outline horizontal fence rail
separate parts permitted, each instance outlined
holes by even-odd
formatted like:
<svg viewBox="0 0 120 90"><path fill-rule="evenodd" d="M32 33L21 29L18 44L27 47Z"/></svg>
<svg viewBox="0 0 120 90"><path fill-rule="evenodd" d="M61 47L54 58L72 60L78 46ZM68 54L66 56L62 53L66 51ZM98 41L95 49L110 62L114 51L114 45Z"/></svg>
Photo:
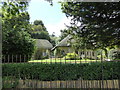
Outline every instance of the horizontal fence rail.
<svg viewBox="0 0 120 90"><path fill-rule="evenodd" d="M34 57L29 55L3 55L2 58L2 64L3 70L2 74L3 80L3 88L106 88L119 89L120 87L120 74L119 72L120 68L120 64L119 60L112 60L106 59L101 56L100 58L91 58L85 57L83 58L75 56L71 58L63 57L62 58L53 56L47 57L42 59L38 58L34 59Z"/></svg>

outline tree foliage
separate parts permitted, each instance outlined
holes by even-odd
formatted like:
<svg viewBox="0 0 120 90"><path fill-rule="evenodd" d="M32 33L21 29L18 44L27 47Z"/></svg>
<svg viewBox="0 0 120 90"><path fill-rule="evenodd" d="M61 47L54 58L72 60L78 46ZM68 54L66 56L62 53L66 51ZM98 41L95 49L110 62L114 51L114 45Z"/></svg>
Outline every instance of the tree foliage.
<svg viewBox="0 0 120 90"><path fill-rule="evenodd" d="M60 4L62 5L62 10L66 15L68 17L72 17L71 21L71 31L70 31L72 36L76 39L76 43L75 44L79 47L85 46L82 48L98 48L105 49L107 47L120 46L120 3L112 2L108 2L98 3L92 2L94 3L88 2L64 2ZM78 23L81 23L81 25L76 24Z"/></svg>
<svg viewBox="0 0 120 90"><path fill-rule="evenodd" d="M34 23L34 25L42 25L40 26L45 27L42 21L40 20L35 20Z"/></svg>
<svg viewBox="0 0 120 90"><path fill-rule="evenodd" d="M29 15L27 11L26 13L26 9L28 5L28 2L24 2L16 1L10 2L10 1L8 2L2 2L2 34L3 32L2 36L2 40L3 38L2 43L3 45L2 46L3 50L2 51L3 55L30 55L28 56L30 57L25 60L30 59L34 50L34 42L31 38L29 33L27 32L30 30L29 25ZM16 59L19 61L20 58ZM14 58L13 61L15 60Z"/></svg>
<svg viewBox="0 0 120 90"><path fill-rule="evenodd" d="M40 20L35 20L33 25L31 25L32 29L30 32L32 38L37 39L45 39L50 41L50 37L48 32L45 26L44 27L44 23Z"/></svg>
<svg viewBox="0 0 120 90"><path fill-rule="evenodd" d="M54 47L58 42L59 40L59 37L55 36L55 32L53 32L51 36L50 34L50 38L51 40L50 41Z"/></svg>
<svg viewBox="0 0 120 90"><path fill-rule="evenodd" d="M30 32L32 38L37 39L45 39L51 42L54 47L57 41L56 40L57 38L54 34L54 33L51 35L50 36L43 22L41 21L43 20L35 20L33 24L31 25L32 29Z"/></svg>
<svg viewBox="0 0 120 90"><path fill-rule="evenodd" d="M69 29L64 29L60 31L62 32L61 33L59 41L63 40L63 39L69 35Z"/></svg>

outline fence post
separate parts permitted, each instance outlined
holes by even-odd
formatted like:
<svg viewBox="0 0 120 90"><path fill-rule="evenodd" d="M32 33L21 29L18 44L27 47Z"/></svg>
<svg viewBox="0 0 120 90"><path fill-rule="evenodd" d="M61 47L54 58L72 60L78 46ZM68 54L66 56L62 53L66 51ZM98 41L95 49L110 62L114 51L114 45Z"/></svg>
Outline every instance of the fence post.
<svg viewBox="0 0 120 90"><path fill-rule="evenodd" d="M14 61L13 55L12 53L11 60L12 58L12 64Z"/></svg>
<svg viewBox="0 0 120 90"><path fill-rule="evenodd" d="M16 62L17 64L17 60L18 58L16 53L16 55Z"/></svg>
<svg viewBox="0 0 120 90"><path fill-rule="evenodd" d="M120 90L120 76L118 76L118 87Z"/></svg>
<svg viewBox="0 0 120 90"><path fill-rule="evenodd" d="M9 59L10 59L8 54L8 58L6 59L8 59L8 63L9 63Z"/></svg>
<svg viewBox="0 0 120 90"><path fill-rule="evenodd" d="M101 75L102 78L102 80L101 85L102 83L101 88L105 87L104 86L104 82L103 79L104 81L103 69L103 55L102 51L104 50L101 50L101 61L102 65L101 63L102 67L101 65L102 73L101 72L102 76Z"/></svg>

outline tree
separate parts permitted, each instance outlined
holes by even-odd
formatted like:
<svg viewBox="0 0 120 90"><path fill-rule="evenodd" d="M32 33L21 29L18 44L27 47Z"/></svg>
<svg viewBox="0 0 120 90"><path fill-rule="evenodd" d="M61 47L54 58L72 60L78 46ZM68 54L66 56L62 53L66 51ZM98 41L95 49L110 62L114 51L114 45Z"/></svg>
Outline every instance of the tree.
<svg viewBox="0 0 120 90"><path fill-rule="evenodd" d="M61 3L62 7L62 11L66 14L67 17L72 17L72 19L71 20L75 22L71 23L72 24L71 29L73 29L73 31L71 31L71 33L76 40L76 41L81 43L77 44L76 42L77 46L86 46L83 48L89 48L91 47L95 49L96 48L100 48L105 50L106 52L106 47L111 47L109 48L116 46L120 46L120 3L110 2L97 3L83 2L63 2L65 3ZM81 23L80 27L79 25L78 27L77 23Z"/></svg>
<svg viewBox="0 0 120 90"><path fill-rule="evenodd" d="M48 32L46 28L41 20L35 20L33 25L31 25L32 29L30 32L32 38L37 39L45 39L50 41L50 37Z"/></svg>
<svg viewBox="0 0 120 90"><path fill-rule="evenodd" d="M40 32L38 32L32 33L32 36L31 34L32 38L37 39L45 39L49 41L50 41L50 37L48 33L49 32L42 31Z"/></svg>
<svg viewBox="0 0 120 90"><path fill-rule="evenodd" d="M42 21L40 20L35 20L34 23L34 25L40 25L44 27L44 25Z"/></svg>
<svg viewBox="0 0 120 90"><path fill-rule="evenodd" d="M61 33L59 41L61 41L62 40L70 34L69 31L69 29L64 29L59 31L61 31Z"/></svg>
<svg viewBox="0 0 120 90"><path fill-rule="evenodd" d="M12 1L14 2L8 1L10 2L3 2L2 5L2 33L3 33L2 36L2 53L5 57L5 55L10 55L9 60L10 58L9 62L14 61L12 62L16 61L16 59L15 55L19 55L17 57L17 62L19 62L21 57L21 63L24 60L25 61L29 60L31 58L32 54L34 51L34 42L30 36L31 35L27 32L30 30L29 25L29 15L27 11L26 13L26 7L28 6L28 2ZM3 60L8 60L7 57ZM26 55L26 57L23 57L23 55ZM13 56L13 57L11 56L12 54ZM30 57L27 57L28 56Z"/></svg>
<svg viewBox="0 0 120 90"><path fill-rule="evenodd" d="M51 36L50 34L50 41L54 47L58 42L59 40L59 37L55 36L55 32L53 32Z"/></svg>
<svg viewBox="0 0 120 90"><path fill-rule="evenodd" d="M33 27L34 29L38 29L38 31L46 31L47 32L46 27L44 26L44 23L42 22L42 20L36 20L34 21L34 26ZM37 28L36 28L37 25ZM35 30L35 31L37 31ZM35 27L34 26L35 26Z"/></svg>

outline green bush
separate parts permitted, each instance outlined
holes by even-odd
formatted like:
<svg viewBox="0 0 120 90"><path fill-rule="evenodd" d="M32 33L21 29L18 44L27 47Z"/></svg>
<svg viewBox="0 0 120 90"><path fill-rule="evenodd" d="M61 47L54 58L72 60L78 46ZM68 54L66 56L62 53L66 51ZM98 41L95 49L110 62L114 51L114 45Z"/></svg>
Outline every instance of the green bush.
<svg viewBox="0 0 120 90"><path fill-rule="evenodd" d="M43 56L42 52L43 53L41 49L37 48L36 49L35 51L32 59L34 60L38 60L47 59L50 57L48 55L44 56Z"/></svg>
<svg viewBox="0 0 120 90"><path fill-rule="evenodd" d="M63 57L64 59L69 60L73 60L78 59L78 55L75 53L67 53L67 55Z"/></svg>
<svg viewBox="0 0 120 90"><path fill-rule="evenodd" d="M57 80L77 80L81 78L85 80L101 80L102 78L105 79L118 79L118 76L120 79L120 72L119 74L120 66L120 62L108 62L100 63L96 62L98 63L90 63L74 64L50 64L34 63L24 63L8 64L3 64L2 73L3 76L15 76L16 78L27 79L36 79L44 81ZM103 72L102 70L103 67Z"/></svg>
<svg viewBox="0 0 120 90"><path fill-rule="evenodd" d="M120 61L120 51L116 50L114 52L113 50L112 56L113 60L118 60L119 59Z"/></svg>
<svg viewBox="0 0 120 90"><path fill-rule="evenodd" d="M47 54L46 56L42 56L42 59L48 59L49 57Z"/></svg>
<svg viewBox="0 0 120 90"><path fill-rule="evenodd" d="M16 88L17 87L19 83L18 79L13 77L7 76L5 77L3 77L2 80L3 88Z"/></svg>

